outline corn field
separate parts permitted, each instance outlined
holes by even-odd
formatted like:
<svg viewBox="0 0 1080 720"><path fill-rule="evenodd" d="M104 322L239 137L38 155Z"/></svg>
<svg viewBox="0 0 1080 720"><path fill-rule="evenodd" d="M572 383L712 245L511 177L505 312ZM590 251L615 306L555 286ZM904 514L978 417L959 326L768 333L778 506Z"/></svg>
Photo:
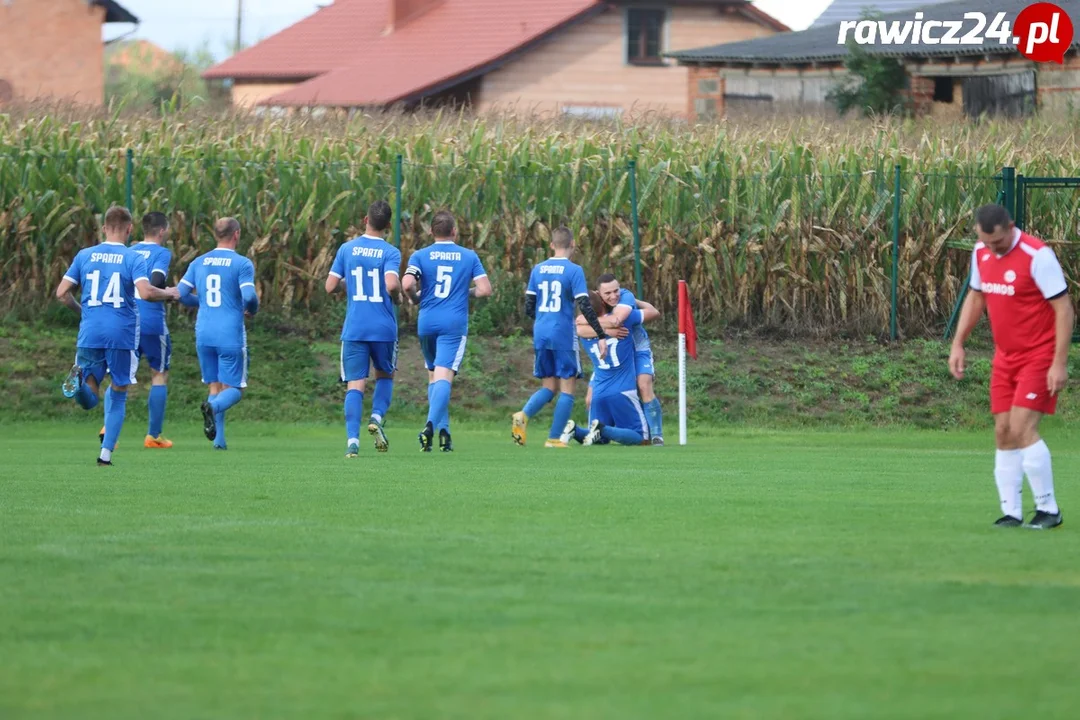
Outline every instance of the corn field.
<svg viewBox="0 0 1080 720"><path fill-rule="evenodd" d="M689 126L670 123L599 125L582 122L534 123L526 119L447 116L377 116L330 120L179 116L157 119L28 110L0 117L0 309L24 312L45 303L76 250L97 241L99 216L109 205L125 203L129 148L134 215L157 209L171 216L174 281L196 255L212 247L211 225L218 216L235 215L243 226L242 251L256 262L258 290L267 310L333 324L322 286L337 246L357 231L369 201L380 198L397 201L397 156L401 154L401 247L404 256L430 241L426 227L435 210L449 207L459 219L462 241L479 252L498 291L477 307L476 332L506 332L523 325L522 294L530 265L545 257L550 230L563 222L573 229L588 277L609 271L635 286L630 160L634 160L643 281L640 295L673 317L679 278L690 282L699 326L883 334L889 327L893 254L894 165L901 167L897 285L900 328L905 336L941 331L967 275L974 208L998 199L1000 168L1010 165L1029 175L1070 176L1080 168L1077 126L1039 122L937 126L909 121L853 122L830 126L809 121ZM1075 189L1033 191L1027 200L1028 228L1054 243L1071 282L1080 276L1074 243L1080 226L1080 193Z"/></svg>

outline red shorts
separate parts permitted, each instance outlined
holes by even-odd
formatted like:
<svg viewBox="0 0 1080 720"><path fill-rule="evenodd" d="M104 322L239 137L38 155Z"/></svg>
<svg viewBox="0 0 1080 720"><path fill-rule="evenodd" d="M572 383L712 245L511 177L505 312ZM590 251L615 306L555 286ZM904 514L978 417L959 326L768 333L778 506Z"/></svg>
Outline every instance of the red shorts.
<svg viewBox="0 0 1080 720"><path fill-rule="evenodd" d="M1008 355L998 352L993 359L990 386L991 413L996 414L1007 412L1013 407L1023 407L1048 415L1054 415L1058 397L1049 393L1047 382L1047 375L1053 361L1053 347L1048 352L1042 351L1020 355Z"/></svg>

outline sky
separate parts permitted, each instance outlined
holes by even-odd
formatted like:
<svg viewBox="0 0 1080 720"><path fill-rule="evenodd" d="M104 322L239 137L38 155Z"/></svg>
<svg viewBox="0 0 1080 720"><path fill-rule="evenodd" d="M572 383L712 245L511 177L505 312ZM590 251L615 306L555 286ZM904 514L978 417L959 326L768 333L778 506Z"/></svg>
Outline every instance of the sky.
<svg viewBox="0 0 1080 720"><path fill-rule="evenodd" d="M133 36L146 39L168 50L193 50L205 45L219 60L230 55L235 35L237 0L119 0L122 4L142 21ZM245 43L251 44L276 32L311 14L322 4L329 4L329 0L242 0L244 9L243 36ZM754 4L796 30L805 29L832 0L755 0ZM131 25L109 25L104 33L107 40L131 32Z"/></svg>

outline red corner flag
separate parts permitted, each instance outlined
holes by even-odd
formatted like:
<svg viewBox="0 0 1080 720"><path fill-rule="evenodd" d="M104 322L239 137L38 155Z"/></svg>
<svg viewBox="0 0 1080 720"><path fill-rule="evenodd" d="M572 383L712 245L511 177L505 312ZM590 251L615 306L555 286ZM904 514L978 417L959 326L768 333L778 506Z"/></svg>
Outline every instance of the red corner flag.
<svg viewBox="0 0 1080 720"><path fill-rule="evenodd" d="M685 335L686 351L692 358L697 359L696 344L697 336L686 282L680 279L679 284L678 313L678 333Z"/></svg>

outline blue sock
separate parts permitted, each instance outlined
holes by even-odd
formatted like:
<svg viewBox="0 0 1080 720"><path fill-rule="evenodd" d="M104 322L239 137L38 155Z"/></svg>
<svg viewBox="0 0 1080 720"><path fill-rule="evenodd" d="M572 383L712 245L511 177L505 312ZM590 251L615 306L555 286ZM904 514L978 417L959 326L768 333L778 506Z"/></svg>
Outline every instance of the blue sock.
<svg viewBox="0 0 1080 720"><path fill-rule="evenodd" d="M372 401L372 416L381 424L382 424L391 402L393 390L393 378L378 378L375 382L375 386Z"/></svg>
<svg viewBox="0 0 1080 720"><path fill-rule="evenodd" d="M603 426L600 433L602 438L624 445L639 445L643 442L643 438L642 434L632 430L607 426Z"/></svg>
<svg viewBox="0 0 1080 720"><path fill-rule="evenodd" d="M150 391L148 398L149 425L148 434L152 437L156 438L160 436L162 432L165 411L167 399L167 385L152 385Z"/></svg>
<svg viewBox="0 0 1080 720"><path fill-rule="evenodd" d="M439 380L431 384L430 389L431 401L428 419L432 422L436 429L446 429L449 433L449 405L451 393L451 382L444 380Z"/></svg>
<svg viewBox="0 0 1080 720"><path fill-rule="evenodd" d="M539 413L542 408L554 398L554 392L546 387L542 387L532 395L525 405L522 411L527 417L531 419Z"/></svg>
<svg viewBox="0 0 1080 720"><path fill-rule="evenodd" d="M650 402L644 404L644 409L650 433L654 437L662 437L662 415L660 402L658 398L654 397Z"/></svg>
<svg viewBox="0 0 1080 720"><path fill-rule="evenodd" d="M574 436L577 441L582 442L588 435L588 428L580 425L575 425Z"/></svg>
<svg viewBox="0 0 1080 720"><path fill-rule="evenodd" d="M226 447L225 438L225 416L223 412L215 412L216 436L213 443L215 447ZM208 401L213 407L219 395L213 394L208 396Z"/></svg>
<svg viewBox="0 0 1080 720"><path fill-rule="evenodd" d="M236 388L231 387L224 390L216 396L216 400L210 402L216 414L223 413L238 403L242 397L242 392Z"/></svg>
<svg viewBox="0 0 1080 720"><path fill-rule="evenodd" d="M344 404L344 409L347 437L348 440L359 440L360 425L363 406L363 392L356 390L348 390L345 397Z"/></svg>
<svg viewBox="0 0 1080 720"><path fill-rule="evenodd" d="M561 435L563 429L569 420L571 416L575 400L573 395L565 393L561 393L555 407L552 425L549 435L549 439L558 439Z"/></svg>
<svg viewBox="0 0 1080 720"><path fill-rule="evenodd" d="M79 406L86 410L90 410L96 407L99 403L99 399L96 393L84 382L80 386L74 398Z"/></svg>
<svg viewBox="0 0 1080 720"><path fill-rule="evenodd" d="M127 390L119 392L110 387L107 393L105 420L105 436L101 447L111 451L114 450L123 425L126 411Z"/></svg>

